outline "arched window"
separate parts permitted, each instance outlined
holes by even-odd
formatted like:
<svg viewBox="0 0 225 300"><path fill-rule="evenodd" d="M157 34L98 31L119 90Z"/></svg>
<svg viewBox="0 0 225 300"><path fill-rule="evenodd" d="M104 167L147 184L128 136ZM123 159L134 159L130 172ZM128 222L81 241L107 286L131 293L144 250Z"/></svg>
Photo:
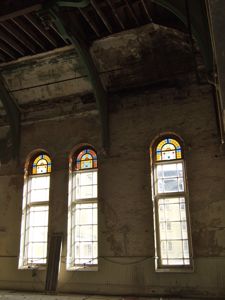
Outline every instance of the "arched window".
<svg viewBox="0 0 225 300"><path fill-rule="evenodd" d="M36 266L46 264L47 256L48 221L49 203L49 190L50 184L51 162L50 157L45 153L38 153L29 160L25 168L22 212L21 235L20 245L19 268L23 268L36 267Z"/></svg>
<svg viewBox="0 0 225 300"><path fill-rule="evenodd" d="M165 269L190 268L192 264L191 258L190 233L189 218L187 200L187 184L186 180L183 148L179 139L175 136L164 136L156 141L150 151L152 166L152 180L155 221L156 261L156 269Z"/></svg>
<svg viewBox="0 0 225 300"><path fill-rule="evenodd" d="M91 267L92 268L98 264L98 243L97 220L97 197L98 193L97 188L98 173L97 166L97 156L95 151L91 147L86 147L72 156L70 167L69 193L68 210L68 232L67 255L67 269L75 269Z"/></svg>

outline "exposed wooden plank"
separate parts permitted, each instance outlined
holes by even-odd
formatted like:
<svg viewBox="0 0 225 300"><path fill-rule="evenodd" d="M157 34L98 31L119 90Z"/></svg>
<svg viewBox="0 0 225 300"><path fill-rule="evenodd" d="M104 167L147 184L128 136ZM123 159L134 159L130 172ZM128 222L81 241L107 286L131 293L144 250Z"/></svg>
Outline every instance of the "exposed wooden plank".
<svg viewBox="0 0 225 300"><path fill-rule="evenodd" d="M3 54L0 53L0 60L1 62L5 62L6 60Z"/></svg>
<svg viewBox="0 0 225 300"><path fill-rule="evenodd" d="M18 10L6 15L0 16L0 22L15 18L19 16L21 16L25 14L27 14L31 12L40 10L42 6L40 4L36 4L38 5L34 5L20 10Z"/></svg>
<svg viewBox="0 0 225 300"><path fill-rule="evenodd" d="M26 48L34 54L36 53L35 48L32 44L33 43L30 43L29 39L28 39L22 34L21 33L18 29L18 28L9 23L9 21L5 21L5 22L0 23L0 26L3 28L16 39L22 43Z"/></svg>
<svg viewBox="0 0 225 300"><path fill-rule="evenodd" d="M45 287L45 291L48 292L55 292L56 290L58 279L58 273L59 269L60 257L62 241L62 233L55 233L51 235L50 244L48 256L47 270Z"/></svg>
<svg viewBox="0 0 225 300"><path fill-rule="evenodd" d="M40 39L29 26L26 25L24 21L20 18L15 18L17 19L12 19L12 22L16 24L23 32L33 40L33 42L35 42L42 50L47 51L47 48L43 45L44 44L39 42Z"/></svg>
<svg viewBox="0 0 225 300"><path fill-rule="evenodd" d="M83 17L95 33L98 37L100 37L100 33L97 26L96 25L93 21L88 14L89 13L84 12L86 11L82 9L79 9L80 12Z"/></svg>
<svg viewBox="0 0 225 300"><path fill-rule="evenodd" d="M107 0L108 5L110 6L115 17L115 18L118 22L122 30L123 29L124 31L125 27L121 19L118 14L116 9L112 3L111 0Z"/></svg>
<svg viewBox="0 0 225 300"><path fill-rule="evenodd" d="M147 6L145 2L145 0L141 0L142 5L147 16L149 21L152 22L153 21L151 17L150 13Z"/></svg>
<svg viewBox="0 0 225 300"><path fill-rule="evenodd" d="M5 42L0 41L0 50L2 50L2 52L3 52L9 57L12 59L16 59L16 56L13 50L4 43Z"/></svg>
<svg viewBox="0 0 225 300"><path fill-rule="evenodd" d="M102 21L105 26L106 26L107 30L111 33L113 33L113 29L111 25L108 21L106 16L104 15L102 11L99 7L95 1L96 0L92 0L90 1L92 5L96 11L96 12Z"/></svg>
<svg viewBox="0 0 225 300"><path fill-rule="evenodd" d="M138 24L139 26L139 22L138 19L135 14L132 7L128 1L126 0L124 0L129 11L137 26Z"/></svg>
<svg viewBox="0 0 225 300"><path fill-rule="evenodd" d="M23 16L39 31L47 40L48 40L50 44L56 48L57 46L57 42L55 40L48 32L41 23L42 22L38 22L35 18L35 16L30 15L32 14L28 14Z"/></svg>
<svg viewBox="0 0 225 300"><path fill-rule="evenodd" d="M24 50L20 47L16 41L14 40L1 29L0 30L0 39L2 40L11 47L17 52L21 55L24 56L25 54Z"/></svg>

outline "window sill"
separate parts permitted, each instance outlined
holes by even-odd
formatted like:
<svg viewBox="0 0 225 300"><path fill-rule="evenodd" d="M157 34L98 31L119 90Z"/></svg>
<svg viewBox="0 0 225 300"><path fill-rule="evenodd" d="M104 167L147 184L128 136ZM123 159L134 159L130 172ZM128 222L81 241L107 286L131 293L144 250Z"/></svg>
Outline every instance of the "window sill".
<svg viewBox="0 0 225 300"><path fill-rule="evenodd" d="M21 270L46 270L47 267L46 264L42 264L44 265L33 265L19 266L18 269Z"/></svg>
<svg viewBox="0 0 225 300"><path fill-rule="evenodd" d="M81 272L90 271L94 271L94 272L98 271L98 266L96 265L91 266L89 265L79 265L81 266L76 266L67 268L67 271L76 271Z"/></svg>
<svg viewBox="0 0 225 300"><path fill-rule="evenodd" d="M159 267L155 269L156 273L193 273L194 271L194 270L193 266L180 266L176 267L170 266L162 266L164 267Z"/></svg>

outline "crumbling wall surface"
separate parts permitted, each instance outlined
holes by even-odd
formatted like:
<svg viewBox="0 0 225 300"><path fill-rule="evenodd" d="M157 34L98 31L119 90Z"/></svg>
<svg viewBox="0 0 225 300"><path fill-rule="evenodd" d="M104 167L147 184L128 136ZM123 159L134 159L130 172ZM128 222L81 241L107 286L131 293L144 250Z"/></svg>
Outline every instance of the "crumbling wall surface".
<svg viewBox="0 0 225 300"><path fill-rule="evenodd" d="M217 128L212 94L209 85L199 85L186 81L181 84L168 87L164 86L114 94L110 96L110 150L107 156L101 150L100 128L98 114L90 113L82 116L24 123L22 127L22 138L19 164L13 161L1 164L0 172L0 289L43 291L45 282L45 270L18 270L18 262L23 182L23 171L25 160L30 152L38 148L45 149L51 155L53 164L51 178L49 234L56 232L62 232L64 236L58 287L58 292L136 295L167 295L200 296L204 299L219 296L225 298L225 195L224 173L225 165L225 157L220 147ZM149 146L155 137L164 132L175 132L183 138L185 147L185 157L189 190L189 200L194 259L194 272L156 273L154 267L154 236L149 154ZM68 156L73 147L82 143L92 144L98 152L99 170L99 270L91 272L83 269L79 271L66 271L65 265L66 249L68 185Z"/></svg>
<svg viewBox="0 0 225 300"><path fill-rule="evenodd" d="M21 108L21 141L19 161L10 160L10 142L3 150L0 143L1 164L0 169L0 289L31 291L44 291L46 270L30 269L18 270L18 263L24 170L25 161L30 153L36 149L43 149L48 152L52 159L49 218L49 236L57 231L63 233L63 242L58 283L58 292L65 293L153 296L157 295L210 298L217 297L225 298L225 186L224 182L225 156L220 144L214 102L211 87L204 82L198 83L192 73L194 65L190 48L185 35L173 30L151 24L147 26L95 42L90 50L108 94L109 108L110 145L109 153L105 154L101 146L101 127L99 115L92 94L93 90L84 70L71 48L65 53L60 51L52 56L46 56L8 66L2 72L9 90ZM194 268L192 272L155 272L155 264L154 237L149 148L152 141L159 135L166 132L177 133L184 141L189 197L191 231L194 259ZM85 267L77 271L66 271L67 212L68 198L69 156L74 147L86 143L93 145L98 153L99 255L99 271L88 271ZM9 129L5 124L5 116L0 122L0 141L7 141L7 133Z"/></svg>

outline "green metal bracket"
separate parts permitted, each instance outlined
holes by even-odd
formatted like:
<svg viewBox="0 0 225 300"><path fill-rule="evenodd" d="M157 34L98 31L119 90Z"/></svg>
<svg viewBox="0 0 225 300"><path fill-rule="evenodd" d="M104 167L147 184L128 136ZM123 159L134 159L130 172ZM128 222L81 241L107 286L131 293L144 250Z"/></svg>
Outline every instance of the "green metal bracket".
<svg viewBox="0 0 225 300"><path fill-rule="evenodd" d="M70 41L74 45L77 52L87 72L88 77L92 85L97 105L99 111L102 130L102 146L105 152L108 152L109 146L109 130L108 111L108 107L107 94L103 86L96 67L90 54L89 49L86 42L84 38L85 35L82 29L76 21L77 20L73 19L73 23L69 27L60 15L60 6L67 6L67 8L69 3L73 4L69 7L84 7L85 4L88 5L90 1L84 0L82 1L51 1L52 6L50 7L48 2L47 12L51 17L51 21L53 22L57 29L64 38L65 39Z"/></svg>
<svg viewBox="0 0 225 300"><path fill-rule="evenodd" d="M201 50L207 70L210 74L213 70L213 55L210 37L206 11L205 7L204 0L188 0L189 10L190 16L191 28L193 35L196 39ZM188 27L188 21L186 7L185 0L150 0L153 2L163 7L168 10L176 16Z"/></svg>
<svg viewBox="0 0 225 300"><path fill-rule="evenodd" d="M16 103L13 98L9 95L9 93L4 84L4 80L0 75L0 99L2 102L7 114L9 120L10 128L10 135L12 139L12 154L13 158L14 158L18 157L20 144L20 111Z"/></svg>
<svg viewBox="0 0 225 300"><path fill-rule="evenodd" d="M91 0L78 0L70 1L66 1L60 0L62 1L56 1L56 4L60 7L68 7L83 8L89 5L90 1Z"/></svg>
<svg viewBox="0 0 225 300"><path fill-rule="evenodd" d="M49 0L42 4L42 8L45 9L51 9L59 7L83 8L89 5L90 4L90 0L69 0L71 1L65 0Z"/></svg>

